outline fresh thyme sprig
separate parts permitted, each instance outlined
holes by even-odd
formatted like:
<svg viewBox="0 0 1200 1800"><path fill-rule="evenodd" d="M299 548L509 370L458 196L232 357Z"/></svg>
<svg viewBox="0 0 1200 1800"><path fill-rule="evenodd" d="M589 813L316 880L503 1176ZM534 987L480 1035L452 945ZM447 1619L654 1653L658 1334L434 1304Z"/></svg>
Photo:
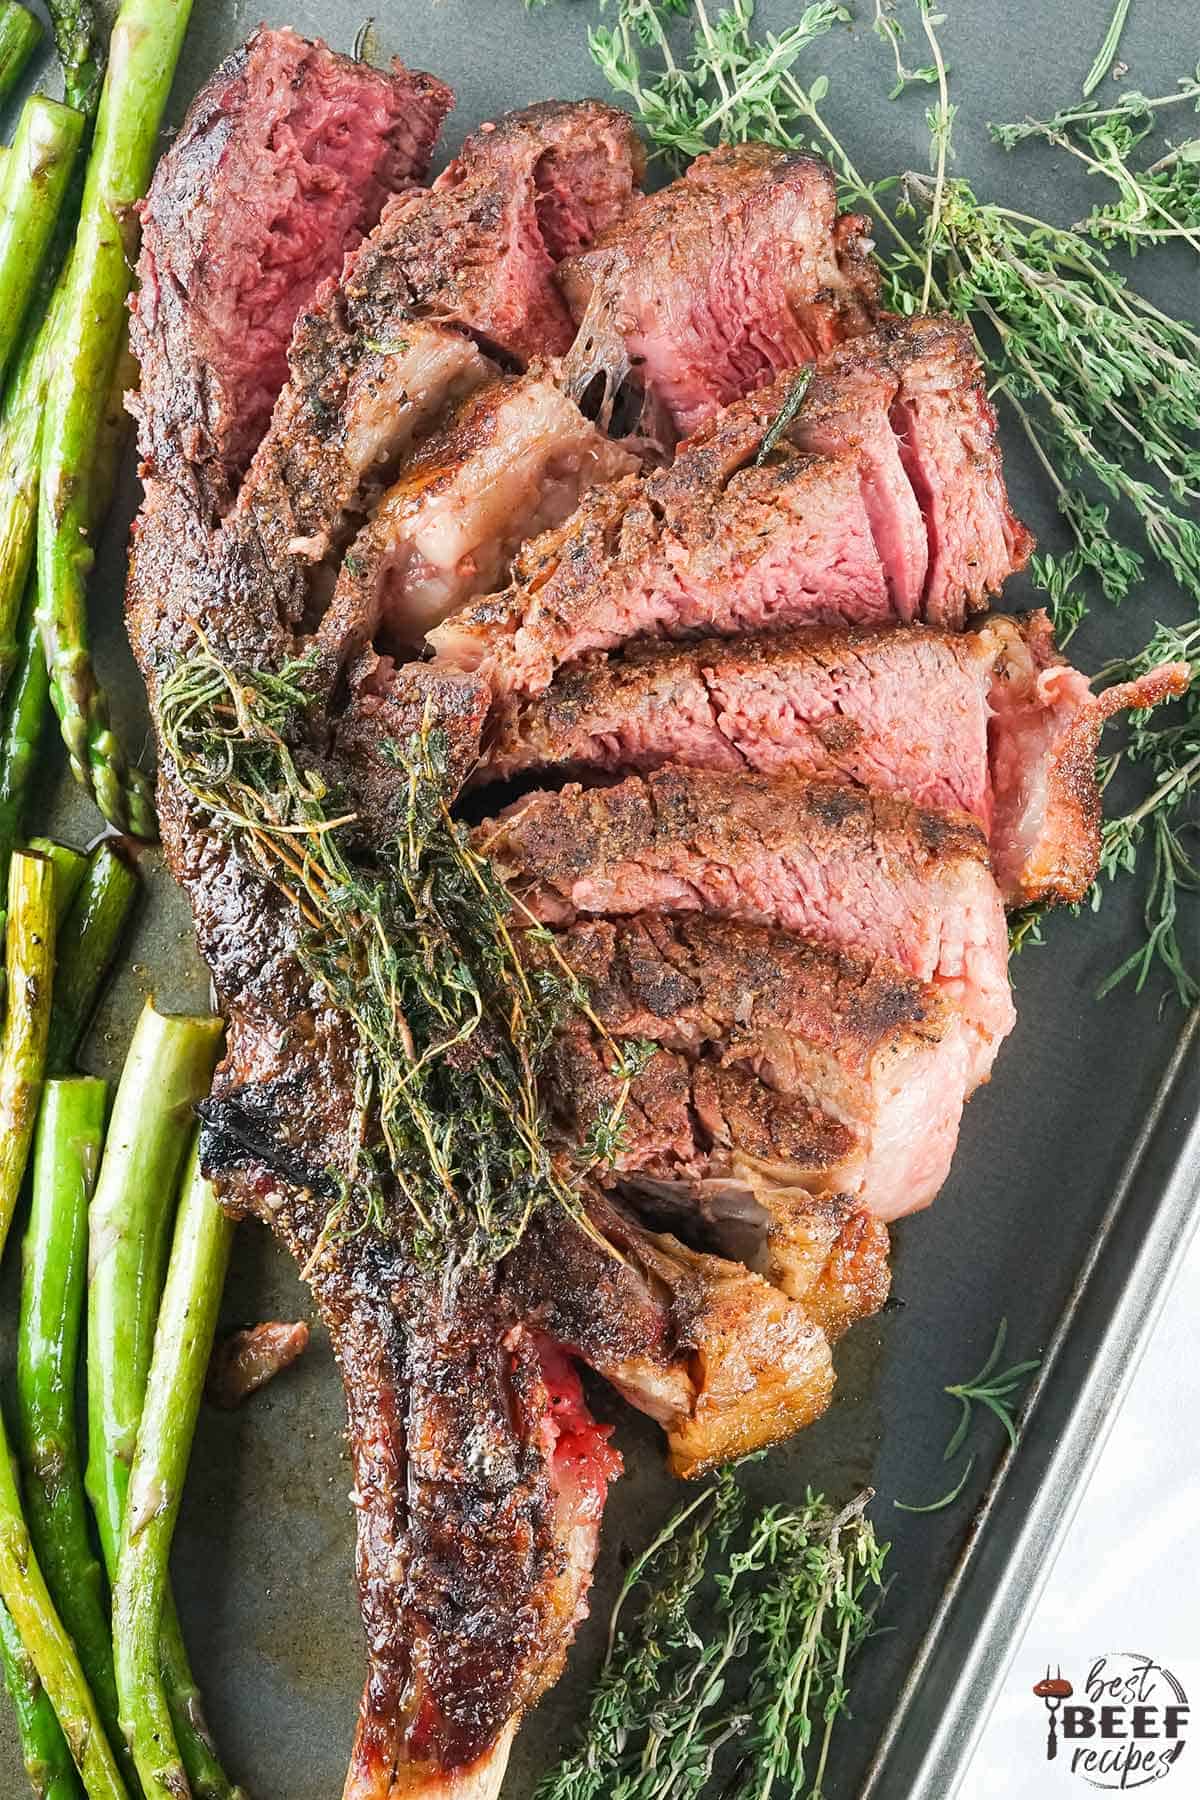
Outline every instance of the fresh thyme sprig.
<svg viewBox="0 0 1200 1800"><path fill-rule="evenodd" d="M833 1728L848 1706L847 1674L855 1653L870 1634L882 1592L887 1545L879 1545L865 1513L869 1491L839 1510L809 1491L799 1507L770 1506L747 1520L746 1498L729 1467L698 1496L682 1506L629 1568L610 1619L608 1649L579 1743L538 1789L536 1800L765 1800L783 1793L820 1800Z"/></svg>
<svg viewBox="0 0 1200 1800"><path fill-rule="evenodd" d="M278 672L233 670L203 640L163 683L160 704L165 749L188 792L295 911L299 961L349 1019L358 1037L357 1154L328 1225L331 1236L369 1220L380 1229L402 1228L415 1257L446 1268L498 1260L516 1243L534 1211L556 1203L580 1218L579 1185L593 1165L549 1140L540 1109L538 1078L555 1032L572 1009L582 1010L606 1043L619 1086L616 1101L594 1136L606 1154L616 1153L627 1094L646 1060L647 1046L613 1044L591 1010L586 993L564 964L533 967L519 953L512 898L448 810L446 738L430 727L385 748L403 780L404 816L394 837L369 853L355 845L355 816L296 746L311 697L309 663L295 659ZM390 1218L389 1195L402 1201L402 1218Z"/></svg>
<svg viewBox="0 0 1200 1800"><path fill-rule="evenodd" d="M1075 157L1090 173L1110 181L1118 191L1115 201L1097 207L1076 228L1103 243L1121 243L1134 255L1142 247L1180 239L1200 253L1200 136L1189 137L1167 148L1154 161L1135 161L1135 153L1164 122L1165 109L1183 104L1200 113L1200 64L1193 74L1180 80L1174 93L1152 97L1131 89L1116 105L1102 108L1089 103L1061 111L1048 120L1028 120L989 127L995 140L1010 150L1031 138L1047 142Z"/></svg>
<svg viewBox="0 0 1200 1800"><path fill-rule="evenodd" d="M997 1365L1003 1352L1007 1335L1007 1319L1002 1317L986 1362L978 1372L966 1382L948 1385L943 1391L959 1403L961 1410L958 1422L944 1450L943 1462L951 1461L962 1449L973 1421L975 1406L983 1406L999 1419L1014 1450L1017 1444L1018 1432L1014 1410L1015 1397L1033 1372L1040 1366L1040 1359L1030 1359L998 1372ZM933 1502L921 1506L894 1501L896 1509L912 1513L929 1513L946 1509L961 1493L977 1458L972 1452L958 1482L952 1490Z"/></svg>

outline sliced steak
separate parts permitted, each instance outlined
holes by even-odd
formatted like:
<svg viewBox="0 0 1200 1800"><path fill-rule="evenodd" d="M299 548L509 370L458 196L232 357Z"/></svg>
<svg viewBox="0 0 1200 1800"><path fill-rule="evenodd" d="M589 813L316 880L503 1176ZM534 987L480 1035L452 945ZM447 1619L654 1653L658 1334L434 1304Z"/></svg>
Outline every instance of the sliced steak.
<svg viewBox="0 0 1200 1800"><path fill-rule="evenodd" d="M589 486L630 473L637 460L589 422L542 367L520 376L498 378L479 388L409 460L345 555L330 608L322 622L318 640L344 665L374 641L388 655L410 653L420 645L426 632L477 594L495 589L507 580L512 557L526 538L563 522Z"/></svg>
<svg viewBox="0 0 1200 1800"><path fill-rule="evenodd" d="M903 616L924 618L928 623L955 629L1028 560L1033 538L1011 513L996 443L997 424L971 330L957 321L939 317L884 320L865 343L852 342L833 352L818 371L789 436L799 447L828 454L855 449L859 454L877 535L890 569L910 582L897 607ZM917 607L906 615L903 602L913 597L917 567L924 564ZM909 491L915 499L923 530L918 541Z"/></svg>
<svg viewBox="0 0 1200 1800"><path fill-rule="evenodd" d="M823 365L785 434L760 463L762 445L795 383L794 373L718 414L681 451L672 467L591 494L563 528L531 543L516 563L516 578L506 592L479 601L429 634L440 668L476 673L490 683L497 703L543 691L559 667L642 636L669 638L776 630L806 623L885 625L921 617L956 628L1025 559L1031 542L1008 510L995 444L980 423L979 371L960 328L936 320L889 324L838 351ZM918 491L905 468L916 433L943 444L937 467ZM963 516L953 539L938 521L946 509ZM906 438L897 437L892 420L904 394Z"/></svg>
<svg viewBox="0 0 1200 1800"><path fill-rule="evenodd" d="M1104 721L1123 708L1152 706L1187 686L1187 665L1171 665L1147 678L1093 695L1086 678L1059 657L1045 613L994 615L964 635L911 628L833 632L809 628L771 636L670 645L635 642L619 657L588 660L562 670L546 693L499 715L475 780L508 779L533 769L648 771L669 762L710 769L835 776L906 797L924 807L968 812L990 836L996 878L1009 905L1079 900L1095 878L1099 852L1099 800L1094 755Z"/></svg>
<svg viewBox="0 0 1200 1800"><path fill-rule="evenodd" d="M387 199L425 174L452 91L432 76L408 71L398 62L380 72L285 30L262 29L216 71L194 100L170 155L160 163L146 204L140 292L134 309L133 344L155 400L143 432L145 448L161 473L206 485L213 506L222 509L263 432L286 373L285 352L294 322L321 282L339 271L344 257L376 223Z"/></svg>
<svg viewBox="0 0 1200 1800"><path fill-rule="evenodd" d="M767 1223L753 1210L766 1187L797 1186L818 1193L853 1193L864 1208L887 1220L930 1203L949 1170L969 1074L970 1048L958 1014L938 987L914 979L893 962L856 950L839 950L760 926L684 913L577 922L547 945L531 938L527 953L536 964L567 966L585 983L593 1016L616 1042L648 1041L662 1047L632 1091L618 1168L648 1183L676 1182L712 1225L711 1246L765 1270L759 1243ZM617 1090L604 1040L576 1025L553 1072L558 1103L587 1119L611 1105ZM734 1240L722 1227L737 1228L742 1200L751 1229Z"/></svg>
<svg viewBox="0 0 1200 1800"><path fill-rule="evenodd" d="M635 641L619 657L590 659L562 669L546 693L511 708L497 720L479 779L506 779L535 768L616 771L653 769L667 762L714 769L830 775L901 794L928 808L965 810L989 830L992 810L987 761L990 686L996 655L983 635L940 633L915 626L878 630L803 628L780 634L668 644Z"/></svg>
<svg viewBox="0 0 1200 1800"><path fill-rule="evenodd" d="M970 1084L986 1077L999 1043L1013 1024L1003 906L989 871L984 836L966 816L930 813L898 799L833 783L668 767L609 787L533 793L476 830L474 842L495 861L524 906L545 924L568 925L581 916L621 917L646 912L699 913L781 927L841 948L858 948L891 959L920 981L935 981L959 1008L973 1033Z"/></svg>
<svg viewBox="0 0 1200 1800"><path fill-rule="evenodd" d="M555 257L613 220L630 201L643 159L627 115L596 102L531 107L473 135L433 189L402 196L386 210L378 227L299 320L289 353L290 378L239 499L244 524L258 533L274 566L290 571L289 619L299 621L328 602L330 583L313 577L347 542L414 442L439 416L497 372L491 354L517 363L561 349L567 332L562 302L551 278Z"/></svg>
<svg viewBox="0 0 1200 1800"><path fill-rule="evenodd" d="M845 337L869 328L878 296L878 276L865 251L866 220L837 213L835 178L826 163L761 144L743 144L697 157L683 177L655 194L560 269L560 280L580 327L567 372L581 397L602 380L608 405L629 374L667 409L679 435L688 435L713 412L782 371L813 361Z"/></svg>

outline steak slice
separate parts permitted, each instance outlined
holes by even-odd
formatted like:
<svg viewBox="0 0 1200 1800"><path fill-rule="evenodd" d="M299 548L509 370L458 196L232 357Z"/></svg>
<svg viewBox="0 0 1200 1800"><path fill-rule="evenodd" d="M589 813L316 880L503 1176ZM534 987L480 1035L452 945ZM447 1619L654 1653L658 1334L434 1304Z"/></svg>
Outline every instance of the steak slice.
<svg viewBox="0 0 1200 1800"><path fill-rule="evenodd" d="M592 658L562 669L547 691L500 714L477 778L506 780L534 768L643 772L671 762L702 768L832 776L901 794L931 809L963 809L990 830L992 808L987 763L990 685L996 660L992 645L982 633L948 634L915 626L880 629L797 628L787 633L670 644L642 641L607 659Z"/></svg>
<svg viewBox="0 0 1200 1800"><path fill-rule="evenodd" d="M687 1477L776 1441L815 1419L826 1409L834 1387L830 1346L855 1320L879 1310L889 1290L887 1228L844 1203L808 1203L812 1219L804 1294L793 1300L739 1264L690 1249L669 1233L651 1233L613 1198L596 1194L589 1205L590 1235L561 1217L542 1215L504 1266L506 1285L534 1324L568 1347L665 1429L672 1472Z"/></svg>
<svg viewBox="0 0 1200 1800"><path fill-rule="evenodd" d="M295 622L324 609L333 579L313 582L313 572L344 547L415 441L441 414L498 372L491 356L518 363L563 348L566 314L551 276L555 257L607 224L629 203L643 162L628 116L596 101L531 107L473 135L434 188L402 196L385 210L381 223L298 321L288 356L290 377L240 497L240 519L260 536L273 566L290 571L289 618Z"/></svg>
<svg viewBox="0 0 1200 1800"><path fill-rule="evenodd" d="M475 780L509 779L533 769L647 771L669 762L702 768L836 777L907 797L924 808L967 811L990 837L996 878L1009 905L1079 900L1095 878L1099 854L1099 796L1095 773L1095 751L1104 722L1123 707L1150 707L1187 685L1186 665L1173 665L1097 696L1056 651L1048 618L1040 611L1015 618L995 614L965 634L909 628L833 632L809 627L771 636L677 644L633 643L618 658L588 660L561 670L548 691L499 715Z"/></svg>
<svg viewBox="0 0 1200 1800"><path fill-rule="evenodd" d="M498 378L477 389L407 462L344 558L331 605L320 626L319 641L344 665L375 641L390 656L414 651L430 628L475 596L507 581L512 557L526 538L564 521L587 488L635 469L637 460L590 423L541 367L520 376Z"/></svg>
<svg viewBox="0 0 1200 1800"><path fill-rule="evenodd" d="M490 855L528 913L548 925L568 925L581 916L621 917L646 912L693 913L782 927L839 948L860 949L892 959L918 980L936 982L959 1008L972 1034L969 1084L985 1078L1014 1017L1007 977L1007 937L1002 903L990 874L984 836L964 815L941 815L916 808L903 800L830 782L668 767L609 787L532 793L475 831L476 847Z"/></svg>
<svg viewBox="0 0 1200 1800"><path fill-rule="evenodd" d="M222 510L263 431L286 374L285 352L292 326L320 283L340 270L343 259L376 223L388 197L424 175L453 92L441 82L394 62L385 73L284 30L261 29L216 71L193 101L169 158L160 162L145 210L140 291L134 307L133 346L156 399L143 431L144 450L162 474L204 484L213 508Z"/></svg>
<svg viewBox="0 0 1200 1800"><path fill-rule="evenodd" d="M487 597L429 634L439 667L476 672L491 683L497 703L542 691L562 665L642 636L669 638L775 630L812 622L880 626L921 616L954 627L1025 560L1031 542L1009 513L995 445L980 424L979 371L961 329L936 320L890 324L838 350L823 364L785 436L759 463L763 442L794 387L795 373L720 412L683 448L672 467L591 494L564 527L531 543L516 563L516 579L504 593ZM918 492L905 468L910 452L891 424L902 395L910 393L908 433L958 446L958 461L947 447ZM944 509L973 517L952 540L938 522Z"/></svg>
<svg viewBox="0 0 1200 1800"><path fill-rule="evenodd" d="M815 360L843 338L869 328L878 298L878 276L865 251L866 220L836 213L836 183L829 167L814 158L760 144L729 145L697 158L680 179L650 197L560 269L560 281L580 328L566 371L580 397L603 382L606 409L630 373L666 410L680 435L688 435L715 411L781 372Z"/></svg>
<svg viewBox="0 0 1200 1800"><path fill-rule="evenodd" d="M840 950L761 926L682 913L578 921L547 945L531 938L526 954L539 966L566 966L585 984L592 1013L610 1040L650 1042L662 1048L633 1087L617 1169L666 1203L665 1183L678 1185L711 1224L711 1247L745 1260L791 1292L787 1268L763 1256L763 1193L780 1186L854 1195L859 1205L887 1220L930 1203L950 1168L968 1076L969 1046L958 1013L938 988L907 975L897 964L858 950ZM585 1118L610 1107L617 1090L610 1047L580 1024L569 1031L551 1081L559 1103ZM735 1239L728 1232L748 1219L752 1228Z"/></svg>

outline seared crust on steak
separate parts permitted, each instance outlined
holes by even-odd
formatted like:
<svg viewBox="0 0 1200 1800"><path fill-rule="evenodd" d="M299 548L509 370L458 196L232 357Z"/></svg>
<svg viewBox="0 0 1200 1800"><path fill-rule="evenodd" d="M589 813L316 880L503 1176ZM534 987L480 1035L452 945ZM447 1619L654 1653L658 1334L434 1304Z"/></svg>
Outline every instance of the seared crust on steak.
<svg viewBox="0 0 1200 1800"><path fill-rule="evenodd" d="M764 1248L780 1185L846 1195L879 1217L890 1218L930 1203L944 1180L952 1156L969 1074L969 1051L957 1012L937 986L912 979L893 961L852 949L838 949L760 926L684 913L577 922L549 945L531 938L526 953L534 962L557 967L559 957L586 984L592 1012L610 1038L663 1046L632 1090L617 1170L674 1221L693 1215L705 1231L704 1245L748 1262L791 1291L789 1273ZM577 1027L555 1061L551 1091L570 1115L584 1118L613 1102L612 1053Z"/></svg>
<svg viewBox="0 0 1200 1800"><path fill-rule="evenodd" d="M834 1386L829 1345L855 1320L879 1309L888 1291L887 1229L843 1201L801 1201L811 1215L805 1290L790 1299L760 1277L721 1258L698 1253L669 1233L650 1233L612 1198L595 1195L588 1212L597 1237L590 1237L553 1217L539 1218L505 1267L506 1284L544 1330L570 1348L666 1430L672 1470L687 1477L788 1435L821 1415Z"/></svg>
<svg viewBox="0 0 1200 1800"><path fill-rule="evenodd" d="M143 419L142 447L163 476L200 486L214 511L223 510L263 430L285 374L284 352L294 320L322 279L338 274L343 258L376 223L387 198L426 173L442 119L453 103L453 91L432 76L407 70L397 61L382 72L283 30L261 30L215 72L193 101L170 156L160 162L146 203L139 291L133 310L132 343L155 401Z"/></svg>

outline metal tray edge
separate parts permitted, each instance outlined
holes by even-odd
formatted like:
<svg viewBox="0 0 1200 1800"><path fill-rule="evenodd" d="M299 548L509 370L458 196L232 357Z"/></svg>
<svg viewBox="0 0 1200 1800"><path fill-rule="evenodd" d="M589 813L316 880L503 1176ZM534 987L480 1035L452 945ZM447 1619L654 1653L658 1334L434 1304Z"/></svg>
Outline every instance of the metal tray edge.
<svg viewBox="0 0 1200 1800"><path fill-rule="evenodd" d="M1025 1404L1018 1448L1005 1450L909 1672L858 1794L864 1800L952 1800L966 1775L971 1756L1023 1637L1024 1627L1048 1575L1200 1218L1200 1010L1198 1006L1187 1017L1167 1069L1113 1189L1088 1255L1060 1316Z"/></svg>

